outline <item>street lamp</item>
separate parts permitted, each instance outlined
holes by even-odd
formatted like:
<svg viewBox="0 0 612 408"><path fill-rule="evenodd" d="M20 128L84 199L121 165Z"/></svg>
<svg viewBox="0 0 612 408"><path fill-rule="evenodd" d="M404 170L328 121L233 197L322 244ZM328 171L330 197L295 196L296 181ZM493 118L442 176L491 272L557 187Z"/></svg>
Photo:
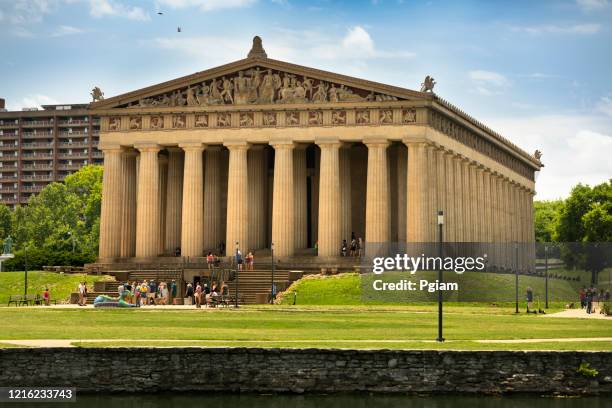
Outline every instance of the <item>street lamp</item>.
<svg viewBox="0 0 612 408"><path fill-rule="evenodd" d="M271 275L271 303L273 303L275 295L275 288L274 281L275 273L274 252L274 244L272 241L271 246L271 260L272 264Z"/></svg>
<svg viewBox="0 0 612 408"><path fill-rule="evenodd" d="M443 333L443 299L442 294L441 287L443 280L443 269L442 265L443 263L442 261L440 267L438 271L438 338L435 340L439 342L444 342ZM439 230L439 255L442 260L443 257L443 236L444 214L442 210L439 210L437 219Z"/></svg>
<svg viewBox="0 0 612 408"><path fill-rule="evenodd" d="M239 297L239 272L237 268L235 270L235 277L236 281L235 290L235 308L238 308L239 306L238 295ZM236 256L239 248L239 243L237 240L235 243L235 254Z"/></svg>
<svg viewBox="0 0 612 408"><path fill-rule="evenodd" d="M515 242L515 309L515 313L519 313L519 282L518 263L518 259L519 253L518 242Z"/></svg>
<svg viewBox="0 0 612 408"><path fill-rule="evenodd" d="M548 246L544 244L545 262L545 308L548 309L548 281Z"/></svg>

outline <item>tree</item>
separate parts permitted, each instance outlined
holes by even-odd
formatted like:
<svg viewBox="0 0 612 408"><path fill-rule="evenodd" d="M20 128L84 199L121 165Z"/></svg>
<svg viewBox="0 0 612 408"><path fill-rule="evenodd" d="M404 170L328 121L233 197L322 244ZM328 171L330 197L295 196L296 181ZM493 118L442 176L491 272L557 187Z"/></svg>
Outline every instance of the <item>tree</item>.
<svg viewBox="0 0 612 408"><path fill-rule="evenodd" d="M553 201L538 201L534 202L534 209L535 215L534 219L535 237L537 242L553 242L553 237L559 221L559 212L563 204L563 200L555 200Z"/></svg>
<svg viewBox="0 0 612 408"><path fill-rule="evenodd" d="M0 204L0 238L4 239L11 234L12 218L12 212L10 208L4 204Z"/></svg>

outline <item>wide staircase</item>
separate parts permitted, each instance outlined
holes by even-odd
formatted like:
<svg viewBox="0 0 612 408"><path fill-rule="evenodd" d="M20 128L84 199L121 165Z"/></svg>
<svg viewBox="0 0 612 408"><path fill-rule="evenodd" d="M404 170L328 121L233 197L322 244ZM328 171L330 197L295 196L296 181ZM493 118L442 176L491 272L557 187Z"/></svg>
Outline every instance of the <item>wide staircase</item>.
<svg viewBox="0 0 612 408"><path fill-rule="evenodd" d="M219 286L223 280L228 284L231 299L235 299L236 293L240 304L252 304L265 303L269 302L272 285L272 270L263 269L234 271L233 269L203 269L198 274L202 280L210 282L215 281ZM175 279L182 294L187 282L183 281L183 270L147 270L115 271L107 270L103 273L115 276L117 280L98 282L94 283L94 291L87 293L88 304L92 304L97 296L102 295L113 297L118 297L118 286L127 282L153 280L157 282L170 282ZM283 291L294 281L302 277L303 273L296 271L274 270L274 282L276 293Z"/></svg>
<svg viewBox="0 0 612 408"><path fill-rule="evenodd" d="M243 270L238 272L235 279L227 282L230 292L231 299L234 299L236 294L236 286L238 289L238 299L241 304L255 304L268 303L272 287L272 270ZM284 290L291 284L290 275L292 279L299 279L301 274L291 273L286 270L276 270L274 273L274 283L277 293Z"/></svg>

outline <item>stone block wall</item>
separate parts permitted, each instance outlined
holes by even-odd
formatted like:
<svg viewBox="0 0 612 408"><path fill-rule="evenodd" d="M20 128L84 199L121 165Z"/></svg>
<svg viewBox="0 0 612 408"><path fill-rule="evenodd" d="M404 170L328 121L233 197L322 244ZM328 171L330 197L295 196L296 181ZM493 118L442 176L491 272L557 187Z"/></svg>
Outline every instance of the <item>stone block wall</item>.
<svg viewBox="0 0 612 408"><path fill-rule="evenodd" d="M516 393L559 394L612 394L612 352L426 351L224 348L69 348L30 349L8 348L0 350L0 386L75 386L79 392L114 392L200 390L223 392L326 392L445 393L474 393L493 394ZM583 361L600 372L595 378L587 378L576 371Z"/></svg>

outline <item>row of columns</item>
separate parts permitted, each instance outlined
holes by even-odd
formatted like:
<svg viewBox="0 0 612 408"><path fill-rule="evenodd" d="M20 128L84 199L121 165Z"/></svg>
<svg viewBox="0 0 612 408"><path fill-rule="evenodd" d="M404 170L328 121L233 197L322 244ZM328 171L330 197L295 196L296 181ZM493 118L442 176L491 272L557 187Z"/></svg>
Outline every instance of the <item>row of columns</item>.
<svg viewBox="0 0 612 408"><path fill-rule="evenodd" d="M206 146L198 142L168 148L168 161L158 159L160 145L136 145L140 155L117 148L106 148L100 240L100 258L153 257L181 246L182 256L200 257L204 248L215 248L222 239L227 243L227 254L233 253L233 242L239 242L242 249L268 247L266 225L268 174L267 155L263 145L251 146L246 143L228 143L229 165L227 172L227 207L222 209L222 164L220 146ZM391 196L396 201L394 221L397 240L411 242L437 242L436 214L438 210L444 210L446 242L528 242L533 240L532 192L501 174L487 169L470 159L425 141L412 140L404 142L406 148L394 149L398 156L389 161L389 140L365 141L368 151L365 226L365 242L383 243L391 241ZM274 173L272 189L272 238L277 256L292 256L296 249L307 247L307 172L305 147L288 141L271 143L275 153ZM341 240L351 235L351 173L349 148L336 140L316 142L320 149L319 168L311 195L319 204L313 233L318 239L318 256L338 256ZM390 161L397 181L392 187ZM226 218L225 236L221 227L221 218Z"/></svg>

